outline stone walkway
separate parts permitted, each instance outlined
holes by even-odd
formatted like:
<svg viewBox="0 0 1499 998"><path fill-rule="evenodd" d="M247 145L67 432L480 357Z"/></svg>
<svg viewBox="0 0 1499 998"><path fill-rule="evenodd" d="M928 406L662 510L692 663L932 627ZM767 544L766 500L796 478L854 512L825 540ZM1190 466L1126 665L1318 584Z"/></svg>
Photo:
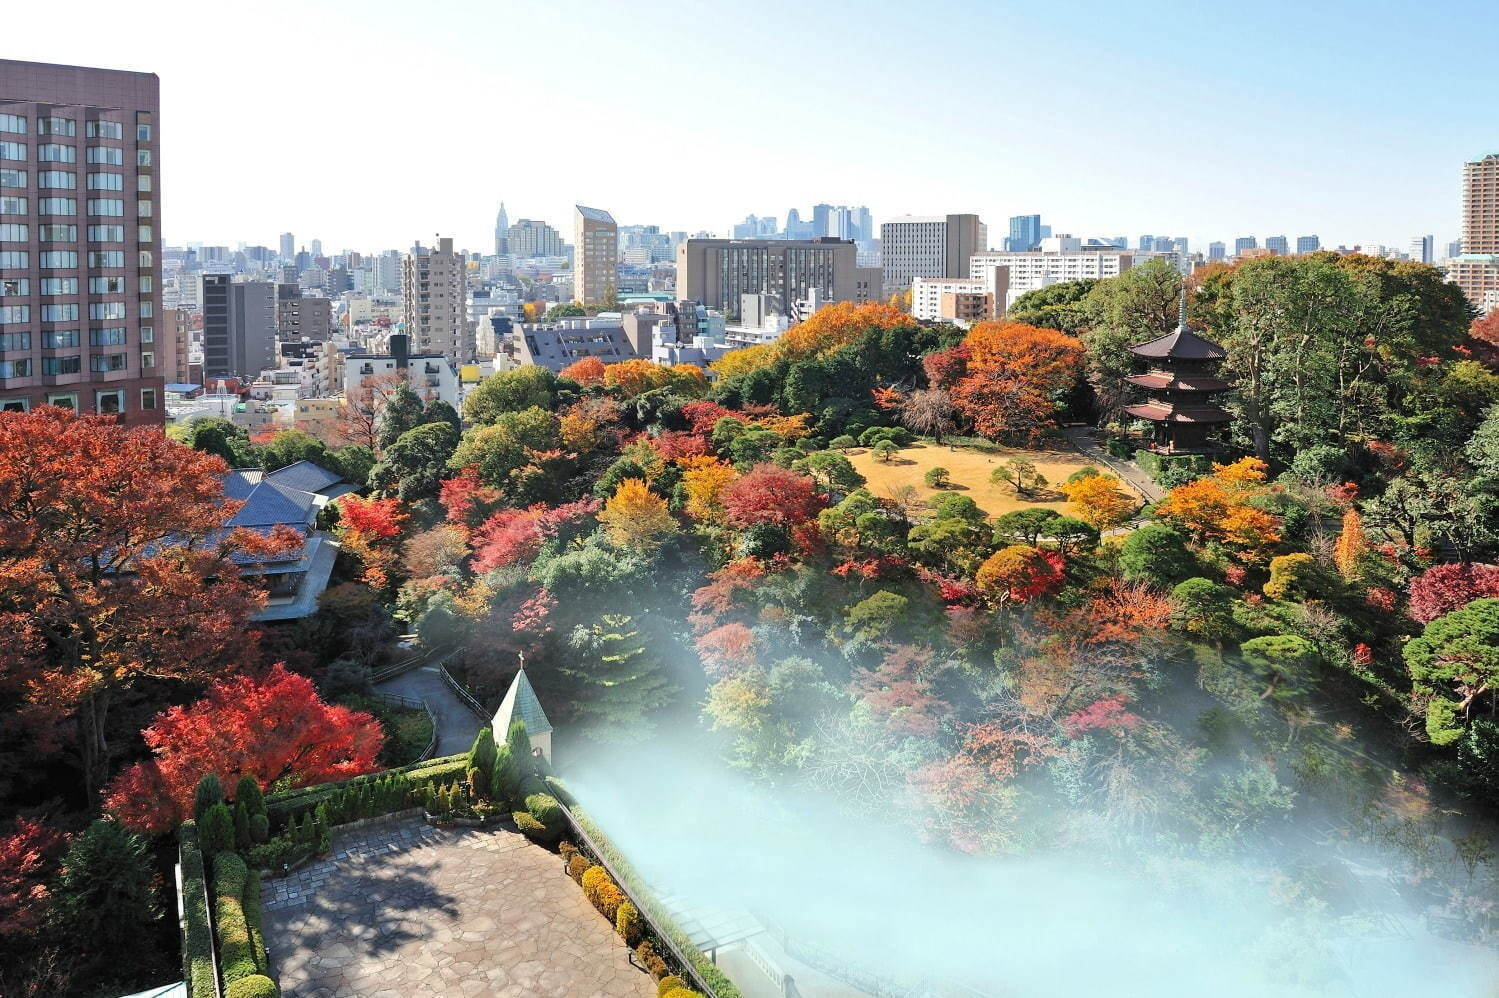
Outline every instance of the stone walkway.
<svg viewBox="0 0 1499 998"><path fill-rule="evenodd" d="M401 695L413 699L425 701L435 718L438 738L435 756L444 756L466 752L471 748L481 726L479 719L440 679L437 664L417 668L375 686L377 692Z"/></svg>
<svg viewBox="0 0 1499 998"><path fill-rule="evenodd" d="M581 998L655 998L653 980L629 962L628 949L562 870L560 858L506 829L434 829L414 818L380 821L336 840L333 857L265 885L265 938L285 996L304 998L436 998L440 996L577 996Z"/></svg>
<svg viewBox="0 0 1499 998"><path fill-rule="evenodd" d="M1107 453L1094 436L1096 432L1093 428L1084 426L1068 426L1063 431L1070 443L1090 460L1103 465L1145 497L1148 502L1158 502L1165 496L1165 491L1141 469L1131 461L1116 459Z"/></svg>

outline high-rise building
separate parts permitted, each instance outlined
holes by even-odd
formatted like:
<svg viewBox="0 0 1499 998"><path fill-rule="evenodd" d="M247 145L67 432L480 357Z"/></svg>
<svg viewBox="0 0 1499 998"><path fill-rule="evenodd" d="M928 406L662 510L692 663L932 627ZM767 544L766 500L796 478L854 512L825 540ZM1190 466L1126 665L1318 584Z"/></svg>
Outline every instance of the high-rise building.
<svg viewBox="0 0 1499 998"><path fill-rule="evenodd" d="M324 297L305 296L299 284L289 283L277 284L276 305L276 322L278 338L283 341L296 341L307 339L322 341L329 339L333 331L331 300Z"/></svg>
<svg viewBox="0 0 1499 998"><path fill-rule="evenodd" d="M1009 219L1009 235L1006 239L1004 249L1013 252L1025 252L1036 248L1043 237L1041 219L1039 214L1014 216ZM987 249L986 246L979 249Z"/></svg>
<svg viewBox="0 0 1499 998"><path fill-rule="evenodd" d="M275 366L276 313L276 284L260 281L234 281L230 274L204 274L199 277L200 301L203 317L203 338L204 376L209 379L231 377L247 380L253 379L266 369Z"/></svg>
<svg viewBox="0 0 1499 998"><path fill-rule="evenodd" d="M126 425L162 425L165 415L157 336L162 282L159 201L159 81L155 74L0 60L0 412L50 403L82 412L116 414Z"/></svg>
<svg viewBox="0 0 1499 998"><path fill-rule="evenodd" d="M1271 236L1266 238L1264 247L1274 255L1284 256L1289 254L1289 245L1288 238L1284 236Z"/></svg>
<svg viewBox="0 0 1499 998"><path fill-rule="evenodd" d="M1043 242L1040 250L1021 253L986 251L969 256L967 272L962 276L975 281L984 281L995 293L993 308L996 313L1004 312L1021 294L1060 282L1114 277L1133 266L1136 257L1128 251L1085 249L1078 237L1053 236ZM996 269L1006 270L1001 281L993 277ZM1001 300L1000 283L1003 283L1005 300Z"/></svg>
<svg viewBox="0 0 1499 998"><path fill-rule="evenodd" d="M618 283L618 227L611 214L605 210L575 205L574 232L574 300L583 304L593 304L607 301L616 295Z"/></svg>
<svg viewBox="0 0 1499 998"><path fill-rule="evenodd" d="M315 260L323 256L323 247L320 239L312 239L310 251L312 256Z"/></svg>
<svg viewBox="0 0 1499 998"><path fill-rule="evenodd" d="M1140 236L1138 243L1138 249L1143 252L1153 252L1155 249L1155 236L1147 234Z"/></svg>
<svg viewBox="0 0 1499 998"><path fill-rule="evenodd" d="M1460 256L1463 250L1461 238L1450 242L1446 244L1446 258L1454 258Z"/></svg>
<svg viewBox="0 0 1499 998"><path fill-rule="evenodd" d="M508 229L507 240L510 253L521 259L561 256L565 254L564 243L559 233L544 221L521 218Z"/></svg>
<svg viewBox="0 0 1499 998"><path fill-rule="evenodd" d="M1189 253L1189 237L1176 237L1171 240L1171 248L1180 258L1185 259Z"/></svg>
<svg viewBox="0 0 1499 998"><path fill-rule="evenodd" d="M1296 250L1297 254L1304 254L1318 251L1320 248L1320 238L1316 235L1298 236L1296 244Z"/></svg>
<svg viewBox="0 0 1499 998"><path fill-rule="evenodd" d="M1235 255L1240 256L1247 250L1256 249L1258 246L1256 237L1240 237L1235 240Z"/></svg>
<svg viewBox="0 0 1499 998"><path fill-rule="evenodd" d="M827 204L818 204L813 206L810 238L819 238L829 235L829 227L832 210L832 206Z"/></svg>
<svg viewBox="0 0 1499 998"><path fill-rule="evenodd" d="M904 292L916 277L967 277L969 257L987 248L987 229L976 214L950 214L930 217L902 216L883 223L880 228L883 291L888 294Z"/></svg>
<svg viewBox="0 0 1499 998"><path fill-rule="evenodd" d="M280 259L283 261L290 261L294 260L296 253L296 248L294 234L290 232L280 234L279 243Z"/></svg>
<svg viewBox="0 0 1499 998"><path fill-rule="evenodd" d="M1226 255L1226 245L1221 241L1214 241L1209 243L1208 260L1223 260Z"/></svg>
<svg viewBox="0 0 1499 998"><path fill-rule="evenodd" d="M1412 261L1429 264L1434 263L1434 235L1425 235L1414 237L1411 241L1409 254Z"/></svg>
<svg viewBox="0 0 1499 998"><path fill-rule="evenodd" d="M504 204L502 201L497 215L494 235L495 241L495 256L503 256L509 254L508 237L508 231L510 226Z"/></svg>
<svg viewBox="0 0 1499 998"><path fill-rule="evenodd" d="M474 331L466 317L466 264L462 254L454 251L452 238L439 237L436 249L417 244L404 257L402 283L404 327L416 352L422 354L440 354L457 363L472 363L475 357Z"/></svg>
<svg viewBox="0 0 1499 998"><path fill-rule="evenodd" d="M796 311L797 303L815 298L819 303L876 301L882 297L880 269L858 267L855 243L828 238L809 240L729 240L693 238L679 245L677 256L677 297L694 301L738 319L743 295L767 295L776 299L785 315Z"/></svg>
<svg viewBox="0 0 1499 998"><path fill-rule="evenodd" d="M1499 291L1499 153L1493 153L1469 162L1464 165L1463 194L1462 253L1448 267L1448 277L1459 285L1473 305L1483 308L1488 292Z"/></svg>

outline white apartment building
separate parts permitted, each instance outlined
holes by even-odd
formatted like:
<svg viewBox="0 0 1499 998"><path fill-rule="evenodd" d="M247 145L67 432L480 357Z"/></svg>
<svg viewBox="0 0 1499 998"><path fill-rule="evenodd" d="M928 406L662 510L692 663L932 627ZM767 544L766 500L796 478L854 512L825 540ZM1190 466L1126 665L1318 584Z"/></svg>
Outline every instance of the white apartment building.
<svg viewBox="0 0 1499 998"><path fill-rule="evenodd" d="M1008 284L1002 308L1008 309L1019 296L1027 292L1062 282L1092 278L1097 279L1115 277L1133 266L1134 254L1125 251L1059 250L1043 250L1027 252L1002 252L992 251L973 254L969 260L969 278L974 281L989 281L994 267L1008 269ZM996 296L995 309L1000 310L1000 300Z"/></svg>
<svg viewBox="0 0 1499 998"><path fill-rule="evenodd" d="M902 216L883 223L880 228L880 248L883 294L899 293L910 287L916 277L964 277L965 263L970 256L987 249L987 228L975 214L951 214L943 216Z"/></svg>
<svg viewBox="0 0 1499 998"><path fill-rule="evenodd" d="M983 268L983 272L976 276L953 278L916 278L912 284L912 315L920 320L966 322L997 318L1005 307L1008 300L1010 273L1009 266L993 266ZM975 311L976 295L985 298L984 304Z"/></svg>

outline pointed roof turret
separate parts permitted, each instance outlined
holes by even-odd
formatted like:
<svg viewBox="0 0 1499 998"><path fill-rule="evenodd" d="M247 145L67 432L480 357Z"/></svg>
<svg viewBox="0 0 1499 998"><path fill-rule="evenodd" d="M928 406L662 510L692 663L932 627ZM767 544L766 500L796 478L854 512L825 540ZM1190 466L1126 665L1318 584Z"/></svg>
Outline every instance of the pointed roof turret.
<svg viewBox="0 0 1499 998"><path fill-rule="evenodd" d="M528 735L537 735L552 732L552 727L522 667L515 676L492 721L491 728L497 740L502 744L513 721L518 719L525 723Z"/></svg>
<svg viewBox="0 0 1499 998"><path fill-rule="evenodd" d="M1137 356L1150 359L1166 358L1184 360L1222 360L1227 358L1226 349L1192 332L1187 325L1187 293L1184 287L1180 295L1178 327L1172 332L1152 340L1130 347L1130 351Z"/></svg>

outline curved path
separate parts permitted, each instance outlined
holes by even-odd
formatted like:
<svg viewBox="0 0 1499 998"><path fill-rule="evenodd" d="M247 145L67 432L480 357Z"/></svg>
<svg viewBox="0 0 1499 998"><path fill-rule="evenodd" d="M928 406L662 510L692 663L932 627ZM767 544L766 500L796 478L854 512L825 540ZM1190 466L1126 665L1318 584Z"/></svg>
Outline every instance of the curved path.
<svg viewBox="0 0 1499 998"><path fill-rule="evenodd" d="M1132 461L1123 461L1108 454L1092 435L1097 431L1087 426L1069 426L1064 428L1064 433L1069 442L1090 460L1106 467L1142 495L1149 503L1159 502L1166 492Z"/></svg>
<svg viewBox="0 0 1499 998"><path fill-rule="evenodd" d="M435 718L438 738L435 755L444 756L467 752L471 747L482 724L472 711L441 679L438 670L443 661L439 660L416 668L375 686L376 691L425 701Z"/></svg>

